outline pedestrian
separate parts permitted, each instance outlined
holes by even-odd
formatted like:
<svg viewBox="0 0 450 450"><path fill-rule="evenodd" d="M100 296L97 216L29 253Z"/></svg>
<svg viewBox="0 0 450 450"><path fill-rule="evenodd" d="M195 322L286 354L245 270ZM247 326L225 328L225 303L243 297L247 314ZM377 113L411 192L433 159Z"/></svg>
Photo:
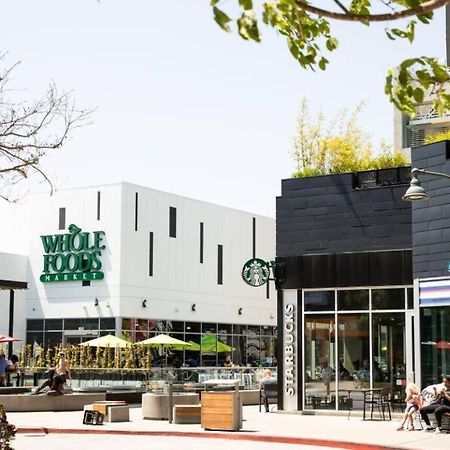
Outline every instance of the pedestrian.
<svg viewBox="0 0 450 450"><path fill-rule="evenodd" d="M8 363L5 357L5 354L0 349L0 386L5 386L6 380L6 371Z"/></svg>
<svg viewBox="0 0 450 450"><path fill-rule="evenodd" d="M66 360L65 355L63 351L60 351L58 355L59 355L59 360L58 364L56 368L56 374L62 377L64 382L64 384L67 380L67 378L71 379L70 366L69 362Z"/></svg>

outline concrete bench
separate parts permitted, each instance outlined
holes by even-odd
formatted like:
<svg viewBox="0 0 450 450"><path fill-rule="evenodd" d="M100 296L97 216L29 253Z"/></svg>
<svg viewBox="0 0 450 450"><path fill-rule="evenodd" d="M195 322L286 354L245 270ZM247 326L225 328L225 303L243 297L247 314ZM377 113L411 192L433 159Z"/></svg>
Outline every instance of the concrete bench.
<svg viewBox="0 0 450 450"><path fill-rule="evenodd" d="M99 411L104 415L104 422L129 422L129 406L123 401L102 401L92 404L84 405L84 410Z"/></svg>
<svg viewBox="0 0 450 450"><path fill-rule="evenodd" d="M24 412L47 411L81 411L84 409L84 405L98 401L105 401L106 393L89 393L87 394L75 393L73 394L67 394L59 396L33 395L0 395L0 404L4 405L7 412Z"/></svg>
<svg viewBox="0 0 450 450"><path fill-rule="evenodd" d="M201 405L175 405L173 408L173 418L175 424L201 424Z"/></svg>
<svg viewBox="0 0 450 450"><path fill-rule="evenodd" d="M21 394L31 392L31 387L20 387L8 386L6 387L0 387L0 395L8 395L8 394L12 395L17 394Z"/></svg>
<svg viewBox="0 0 450 450"><path fill-rule="evenodd" d="M159 394L150 393L142 395L142 414L144 419L151 419L168 420L168 402L169 398L168 394ZM173 393L173 406L181 404L196 405L199 403L199 398L198 394L190 393Z"/></svg>

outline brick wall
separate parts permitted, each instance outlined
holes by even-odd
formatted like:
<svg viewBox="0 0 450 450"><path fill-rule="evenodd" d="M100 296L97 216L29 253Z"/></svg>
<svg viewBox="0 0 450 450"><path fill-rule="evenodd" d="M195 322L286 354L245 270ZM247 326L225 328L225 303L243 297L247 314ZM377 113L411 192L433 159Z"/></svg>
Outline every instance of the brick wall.
<svg viewBox="0 0 450 450"><path fill-rule="evenodd" d="M447 265L450 260L450 180L428 175L419 175L419 181L431 198L426 201L412 202L413 214L413 222L412 226L413 236L413 274L414 278L441 276L448 276ZM450 141L437 143L423 146L412 149L412 166L437 172L450 174L450 160L446 158L450 152Z"/></svg>
<svg viewBox="0 0 450 450"><path fill-rule="evenodd" d="M407 249L411 248L411 203L400 200L408 186L400 185L362 189L353 189L353 174L343 174L295 179L282 180L282 196L277 198L276 223L277 256L281 257L311 254Z"/></svg>

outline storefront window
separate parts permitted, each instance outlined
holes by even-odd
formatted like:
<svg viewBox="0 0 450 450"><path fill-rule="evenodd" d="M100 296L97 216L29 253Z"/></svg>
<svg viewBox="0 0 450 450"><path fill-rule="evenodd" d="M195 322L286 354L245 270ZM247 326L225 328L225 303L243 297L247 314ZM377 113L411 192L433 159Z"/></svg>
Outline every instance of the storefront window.
<svg viewBox="0 0 450 450"><path fill-rule="evenodd" d="M61 319L45 319L45 330L58 330L58 331L63 329L63 320Z"/></svg>
<svg viewBox="0 0 450 450"><path fill-rule="evenodd" d="M405 313L378 313L372 315L372 331L373 347L372 351L373 355L372 369L373 387L388 387L392 388L393 398L399 400L404 398L404 387L406 383L405 336Z"/></svg>
<svg viewBox="0 0 450 450"><path fill-rule="evenodd" d="M405 309L405 288L400 288L396 289L372 289L372 309L376 310Z"/></svg>
<svg viewBox="0 0 450 450"><path fill-rule="evenodd" d="M337 290L338 310L369 310L369 290Z"/></svg>
<svg viewBox="0 0 450 450"><path fill-rule="evenodd" d="M100 318L100 329L103 330L115 330L115 318Z"/></svg>
<svg viewBox="0 0 450 450"><path fill-rule="evenodd" d="M188 333L200 333L201 331L201 324L198 322L186 322L185 325L185 332Z"/></svg>
<svg viewBox="0 0 450 450"><path fill-rule="evenodd" d="M370 374L371 368L369 342L369 314L364 313L360 314L338 314L338 366L337 371L339 380L338 387L339 409L347 409L355 408L356 402L356 395L350 397L345 390L351 390L370 387Z"/></svg>
<svg viewBox="0 0 450 450"><path fill-rule="evenodd" d="M27 330L30 331L40 331L44 329L44 320L42 319L29 319L31 320L27 320Z"/></svg>
<svg viewBox="0 0 450 450"><path fill-rule="evenodd" d="M450 306L440 306L436 307L421 308L420 318L421 328L421 353L422 375L422 385L425 386L441 382L442 375L450 373Z"/></svg>
<svg viewBox="0 0 450 450"><path fill-rule="evenodd" d="M304 294L304 311L335 311L335 291L306 291Z"/></svg>
<svg viewBox="0 0 450 450"><path fill-rule="evenodd" d="M335 322L334 315L305 315L304 334L305 383L305 409L335 409Z"/></svg>

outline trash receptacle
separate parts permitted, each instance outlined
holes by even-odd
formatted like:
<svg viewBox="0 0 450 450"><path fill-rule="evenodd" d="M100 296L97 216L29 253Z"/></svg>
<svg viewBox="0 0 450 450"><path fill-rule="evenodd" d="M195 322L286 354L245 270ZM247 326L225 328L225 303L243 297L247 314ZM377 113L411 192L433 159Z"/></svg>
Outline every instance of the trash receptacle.
<svg viewBox="0 0 450 450"><path fill-rule="evenodd" d="M201 399L201 425L203 429L215 430L238 431L242 428L242 399L239 390L239 380L209 380L205 382L205 390L202 394Z"/></svg>

